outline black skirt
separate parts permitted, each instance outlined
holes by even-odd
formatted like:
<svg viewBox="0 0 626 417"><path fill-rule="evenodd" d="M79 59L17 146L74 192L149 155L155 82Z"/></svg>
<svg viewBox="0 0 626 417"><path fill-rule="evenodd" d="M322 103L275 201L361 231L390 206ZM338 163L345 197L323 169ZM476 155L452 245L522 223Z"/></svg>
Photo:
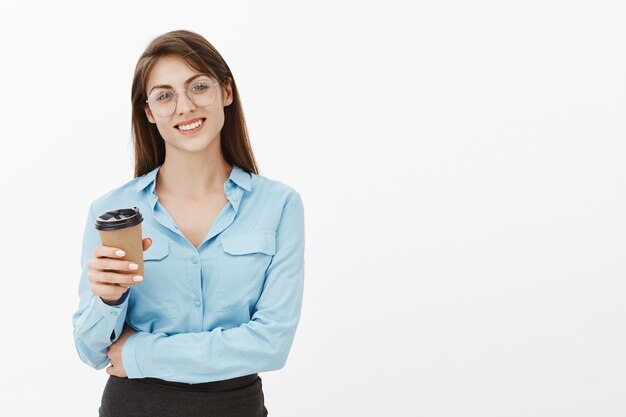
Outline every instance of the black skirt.
<svg viewBox="0 0 626 417"><path fill-rule="evenodd" d="M99 417L266 417L268 413L265 407L261 379L257 374L217 383L197 384L186 384L169 382L151 378L137 379L132 379L109 376L102 397L99 413Z"/></svg>

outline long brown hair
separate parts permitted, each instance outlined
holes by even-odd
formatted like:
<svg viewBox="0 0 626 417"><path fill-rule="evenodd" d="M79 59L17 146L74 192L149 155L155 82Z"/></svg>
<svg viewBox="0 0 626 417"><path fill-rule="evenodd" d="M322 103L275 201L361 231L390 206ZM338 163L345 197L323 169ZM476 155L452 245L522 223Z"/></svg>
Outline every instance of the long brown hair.
<svg viewBox="0 0 626 417"><path fill-rule="evenodd" d="M227 64L217 50L202 35L186 30L175 30L163 34L152 40L140 57L135 68L131 92L132 108L132 135L135 153L135 178L144 175L163 163L165 159L165 144L155 124L149 123L145 112L147 95L146 93L148 77L153 66L161 56L172 55L181 57L189 65L196 70L210 75L215 78L224 86L230 84L232 86L233 102L224 108L225 121L221 133L221 151L227 163L238 166L247 172L259 173L249 140L243 111L234 78Z"/></svg>

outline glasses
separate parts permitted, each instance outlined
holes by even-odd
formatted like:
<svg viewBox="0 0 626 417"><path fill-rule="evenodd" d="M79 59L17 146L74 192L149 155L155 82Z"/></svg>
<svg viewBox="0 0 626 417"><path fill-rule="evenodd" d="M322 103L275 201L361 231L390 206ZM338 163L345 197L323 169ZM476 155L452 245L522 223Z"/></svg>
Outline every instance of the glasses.
<svg viewBox="0 0 626 417"><path fill-rule="evenodd" d="M213 103L217 95L217 86L220 82L214 82L210 79L206 78L194 82L186 89L175 90L167 89L157 89L152 92L146 101L153 114L160 117L167 117L174 113L177 105L178 98L177 93L186 90L187 96L192 103L199 107L208 107Z"/></svg>

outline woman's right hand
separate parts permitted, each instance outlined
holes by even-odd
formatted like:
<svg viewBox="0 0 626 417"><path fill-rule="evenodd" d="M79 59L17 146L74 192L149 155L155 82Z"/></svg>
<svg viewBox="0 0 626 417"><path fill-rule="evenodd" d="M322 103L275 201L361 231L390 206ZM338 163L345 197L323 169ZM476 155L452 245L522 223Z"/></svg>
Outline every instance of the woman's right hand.
<svg viewBox="0 0 626 417"><path fill-rule="evenodd" d="M137 269L135 263L121 259L125 255L119 256L115 252L121 250L118 248L100 245L95 248L93 257L87 261L88 270L87 275L91 284L90 288L93 293L98 296L107 304L112 305L116 305L121 297L128 289L130 284L135 284L142 280L134 280L135 275L127 272L133 270L130 266L135 265L134 271ZM148 249L152 243L152 239L146 237L142 242L144 251ZM115 272L117 271L126 271L124 272Z"/></svg>

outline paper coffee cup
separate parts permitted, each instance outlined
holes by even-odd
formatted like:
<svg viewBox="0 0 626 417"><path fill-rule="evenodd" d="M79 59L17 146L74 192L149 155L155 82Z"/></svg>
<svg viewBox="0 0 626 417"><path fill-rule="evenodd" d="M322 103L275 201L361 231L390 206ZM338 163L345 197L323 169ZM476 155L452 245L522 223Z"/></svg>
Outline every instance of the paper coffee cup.
<svg viewBox="0 0 626 417"><path fill-rule="evenodd" d="M141 222L143 221L142 215L137 207L124 208L106 212L97 217L95 227L99 233L102 245L121 249L125 251L125 257L116 259L121 259L136 263L140 267L136 270L128 270L128 272L124 272L116 270L115 273L125 273L131 275L139 275L144 276L143 250ZM118 285L126 287L136 284L130 283Z"/></svg>

